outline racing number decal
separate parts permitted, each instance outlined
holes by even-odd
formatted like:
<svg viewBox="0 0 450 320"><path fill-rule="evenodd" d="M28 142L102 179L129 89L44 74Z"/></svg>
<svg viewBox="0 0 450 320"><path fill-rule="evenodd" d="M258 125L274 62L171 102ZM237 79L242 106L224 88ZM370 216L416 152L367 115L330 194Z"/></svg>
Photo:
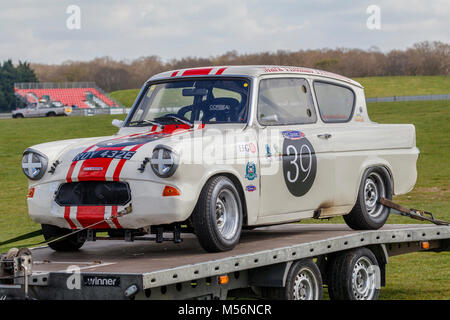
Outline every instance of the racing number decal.
<svg viewBox="0 0 450 320"><path fill-rule="evenodd" d="M296 140L290 139L284 139L283 146L283 173L285 182L288 189L291 194L297 197L303 196L305 194L309 191L313 184L315 179L317 168L317 162L315 152L313 146L305 137Z"/></svg>

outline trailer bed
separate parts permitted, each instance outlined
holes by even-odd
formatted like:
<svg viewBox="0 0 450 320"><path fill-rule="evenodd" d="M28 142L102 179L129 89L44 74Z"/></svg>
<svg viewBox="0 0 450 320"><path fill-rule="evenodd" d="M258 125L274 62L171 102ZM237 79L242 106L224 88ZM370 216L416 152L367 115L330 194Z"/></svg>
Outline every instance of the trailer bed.
<svg viewBox="0 0 450 320"><path fill-rule="evenodd" d="M47 247L32 248L33 266L29 286L30 295L39 298L82 298L87 299L98 298L123 299L125 290L135 284L138 293L149 293L149 289L189 282L201 279L239 272L304 258L319 256L362 246L386 245L387 256L402 253L402 246L407 246L406 251L418 251L423 250L418 246L421 241L447 241L450 237L450 227L427 225L385 225L381 230L363 231L354 231L345 225L335 224L290 224L260 228L243 232L238 246L230 252L206 253L200 246L194 235L184 234L182 243L178 244L167 242L160 244L149 241L126 242L118 240L103 240L86 243L79 252L56 252ZM70 266L77 266L83 279L80 290L68 290L66 283L71 273L67 271ZM108 278L121 280L113 286L107 286L99 280ZM9 289L0 285L0 295ZM247 281L248 274L244 273L240 281ZM226 289L233 289L232 284Z"/></svg>

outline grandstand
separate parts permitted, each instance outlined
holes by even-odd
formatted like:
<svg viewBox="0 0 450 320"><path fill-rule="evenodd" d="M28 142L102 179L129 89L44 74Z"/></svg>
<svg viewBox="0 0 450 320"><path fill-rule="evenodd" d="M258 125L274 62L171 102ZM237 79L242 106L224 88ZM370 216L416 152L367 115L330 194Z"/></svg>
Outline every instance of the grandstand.
<svg viewBox="0 0 450 320"><path fill-rule="evenodd" d="M121 104L112 98L92 82L73 82L71 83L15 83L14 88L15 94L26 103L43 102L51 103L57 106L76 106L81 109L94 108L124 108Z"/></svg>

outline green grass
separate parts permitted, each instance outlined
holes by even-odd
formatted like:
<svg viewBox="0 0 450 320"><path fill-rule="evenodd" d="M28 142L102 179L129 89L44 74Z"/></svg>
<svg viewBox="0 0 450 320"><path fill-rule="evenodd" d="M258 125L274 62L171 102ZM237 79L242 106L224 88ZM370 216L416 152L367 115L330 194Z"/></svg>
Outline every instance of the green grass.
<svg viewBox="0 0 450 320"><path fill-rule="evenodd" d="M364 87L366 97L383 97L396 96L419 95L442 94L450 94L450 77L446 76L385 76L381 77L376 77L356 78L353 80L360 82Z"/></svg>
<svg viewBox="0 0 450 320"><path fill-rule="evenodd" d="M139 93L140 89L129 89L125 90L121 90L110 92L110 96L115 99L126 107L131 107L134 102L134 101Z"/></svg>
<svg viewBox="0 0 450 320"><path fill-rule="evenodd" d="M442 94L450 94L450 77L446 76L385 76L381 77L376 77L354 78L354 80L360 82L364 87L366 97L385 97L394 96L417 95ZM111 92L110 95L124 105L130 107L133 103L139 92L139 89L129 89Z"/></svg>
<svg viewBox="0 0 450 320"><path fill-rule="evenodd" d="M110 124L112 119L121 116L96 116L94 117L65 117L30 119L16 119L0 120L0 242L18 235L39 229L38 225L32 222L28 217L26 204L27 182L20 168L21 154L26 147L39 143L62 139L109 135L117 130ZM436 213L437 217L446 220L450 220L450 160L449 156L450 144L450 101L402 102L369 104L369 113L372 120L382 123L412 123L416 125L417 137L417 144L421 152L418 163L418 181L413 191L406 195L395 198L404 206L427 209ZM382 289L381 299L450 299L450 253L416 253L391 258L387 268L387 287ZM391 215L387 223L419 223L414 220ZM28 246L42 240L42 236L14 244L14 246ZM343 223L343 218L332 219L329 223ZM4 252L11 246L2 246L0 252Z"/></svg>

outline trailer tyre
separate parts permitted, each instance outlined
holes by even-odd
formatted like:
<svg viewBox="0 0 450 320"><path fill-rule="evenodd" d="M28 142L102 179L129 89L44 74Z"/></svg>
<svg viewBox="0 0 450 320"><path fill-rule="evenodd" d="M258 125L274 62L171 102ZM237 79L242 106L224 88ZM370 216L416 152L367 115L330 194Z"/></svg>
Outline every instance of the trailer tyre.
<svg viewBox="0 0 450 320"><path fill-rule="evenodd" d="M285 287L279 288L271 288L267 287L261 288L263 297L274 300L321 300L323 295L323 284L320 271L317 265L310 259L302 259L293 263L289 270L286 280Z"/></svg>
<svg viewBox="0 0 450 320"><path fill-rule="evenodd" d="M51 248L56 251L68 252L72 251L76 251L82 247L86 240L87 233L83 231L67 237L59 241L52 242L47 245ZM48 241L71 233L71 230L67 229L60 228L56 226L46 224L42 224L42 230L45 240Z"/></svg>
<svg viewBox="0 0 450 320"><path fill-rule="evenodd" d="M366 170L363 176L358 193L357 200L351 212L343 217L349 227L355 230L375 230L381 228L385 223L389 215L389 209L378 202L381 197L388 199L392 199L392 185L389 173L384 167L374 167Z"/></svg>
<svg viewBox="0 0 450 320"><path fill-rule="evenodd" d="M241 200L238 191L232 181L226 177L222 176L217 176L209 180L203 188L196 206L192 215L192 223L196 234L201 246L208 252L219 252L233 249L239 241L243 222L243 212Z"/></svg>
<svg viewBox="0 0 450 320"><path fill-rule="evenodd" d="M360 248L353 250L344 252L333 258L329 269L328 280L328 292L331 300L377 300L379 293L380 275L378 262L374 254L368 248Z"/></svg>

